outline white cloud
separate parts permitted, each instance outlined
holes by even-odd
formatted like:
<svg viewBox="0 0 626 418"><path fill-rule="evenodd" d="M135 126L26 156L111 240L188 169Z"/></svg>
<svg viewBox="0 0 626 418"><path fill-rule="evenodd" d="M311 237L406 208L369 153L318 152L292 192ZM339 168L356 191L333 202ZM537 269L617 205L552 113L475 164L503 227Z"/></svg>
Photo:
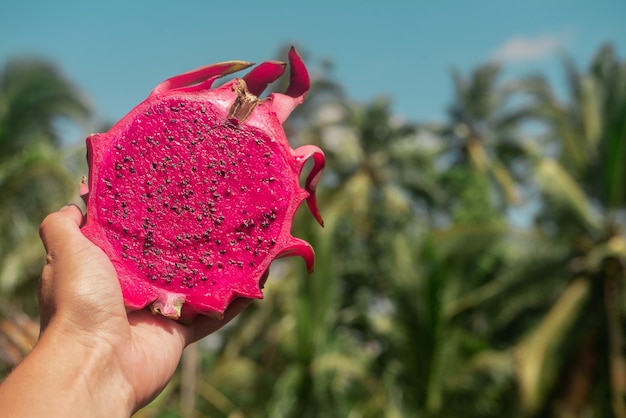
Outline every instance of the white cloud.
<svg viewBox="0 0 626 418"><path fill-rule="evenodd" d="M544 35L533 38L519 36L511 38L502 45L493 53L491 58L498 62L507 63L533 61L548 57L553 55L564 47L566 43L565 37L554 35Z"/></svg>

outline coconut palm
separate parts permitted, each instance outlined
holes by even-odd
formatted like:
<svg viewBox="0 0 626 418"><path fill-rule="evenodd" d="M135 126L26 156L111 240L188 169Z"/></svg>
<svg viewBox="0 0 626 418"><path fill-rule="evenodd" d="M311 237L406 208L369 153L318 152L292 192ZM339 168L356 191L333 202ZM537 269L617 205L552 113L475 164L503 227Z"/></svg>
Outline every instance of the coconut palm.
<svg viewBox="0 0 626 418"><path fill-rule="evenodd" d="M571 283L541 324L521 345L521 357L540 346L545 354L545 362L533 362L527 356L522 374L527 404L538 409L542 396L550 396L540 392L541 387L568 381L563 376L570 376L570 384L561 384L549 400L550 406L563 414L582 414L582 408L594 410L600 416L626 417L626 407L623 401L626 389L621 382L626 376L623 354L623 313L620 307L620 295L624 285L625 241L623 220L620 214L626 202L624 192L620 188L625 179L623 169L626 159L623 146L626 136L624 121L626 113L626 63L618 61L611 46L604 46L596 55L587 73L579 73L568 58L564 61L569 83L570 99L565 103L556 102L554 93L543 83L536 91L540 113L561 145L560 159L539 165L537 171L548 200L557 210L543 213L542 220L550 219L560 236L570 240L570 245L576 252L570 263L572 270L569 275ZM573 366L565 368L563 358L569 358ZM594 386L596 390L579 391L582 386ZM566 399L576 399L578 404L567 405ZM566 347L565 351L553 351L559 347Z"/></svg>
<svg viewBox="0 0 626 418"><path fill-rule="evenodd" d="M370 357L361 352L360 341L348 333L344 317L351 316L342 302L341 272L336 262L337 244L337 219L351 215L327 193L330 183L321 185L319 199L325 222L324 230L312 222L309 214L298 215L294 225L294 234L311 242L316 250L318 261L316 271L312 276L307 275L303 267L295 260L275 261L265 290L266 296L262 303L255 303L242 314L235 323L214 339L216 346L211 350L202 350L202 373L195 374L196 406L211 416L227 416L239 414L246 416L347 416L363 409L365 401L370 399L372 380L368 375ZM288 136L294 147L300 141L320 143L326 139L318 135L330 125L337 125L334 114L339 109L344 109L341 92L333 90L334 83L313 71L312 87L305 103L287 120L286 131L299 133L299 137ZM184 387L185 376L173 382L173 388ZM334 167L329 163L329 173Z"/></svg>
<svg viewBox="0 0 626 418"><path fill-rule="evenodd" d="M478 66L468 77L464 77L459 70L454 69L452 73L455 98L448 111L449 119L445 126L439 129L438 133L446 139L447 147L444 157L453 168L467 168L487 178L490 186L492 197L498 198L498 208L503 209L509 204L518 204L520 200L520 191L510 170L511 162L525 153L521 146L520 123L529 117L529 109L524 106L511 104L511 98L516 92L516 84L512 82L506 83L500 82L501 69L499 65L490 63Z"/></svg>
<svg viewBox="0 0 626 418"><path fill-rule="evenodd" d="M63 144L63 138L59 137L57 126L60 121L67 120L73 123L84 123L89 113L90 105L85 96L61 74L54 64L44 60L34 59L15 59L6 63L0 74L0 94L2 98L2 105L0 109L0 159L9 159L16 153L38 143L47 143L58 147Z"/></svg>
<svg viewBox="0 0 626 418"><path fill-rule="evenodd" d="M70 201L75 192L79 179L72 179L64 165L63 141L58 132L58 123L85 123L89 114L89 105L85 98L51 63L41 60L14 60L6 63L0 72L0 300L0 316L12 316L15 311L23 309L34 315L36 298L35 286L43 261L43 254L38 235L38 226L45 215Z"/></svg>
<svg viewBox="0 0 626 418"><path fill-rule="evenodd" d="M589 73L579 74L569 60L564 61L571 97L568 102L559 102L546 80L537 76L524 84L536 100L536 114L549 128L546 142L559 150L558 157L548 157L540 153L528 155L534 174L533 180L543 203L537 219L537 228L520 235L508 233L493 279L467 292L452 304L450 312L458 321L466 321L482 314L487 333L483 333L492 347L500 347L496 354L492 375L505 369L520 388L518 415L523 416L606 416L623 417L625 413L623 401L623 311L619 308L624 279L625 243L618 208L623 206L623 198L611 192L612 185L621 182L622 175L618 170L606 171L607 167L621 164L622 155L616 151L624 140L623 119L616 118L612 112L613 107L624 109L624 66L604 47L597 56Z"/></svg>

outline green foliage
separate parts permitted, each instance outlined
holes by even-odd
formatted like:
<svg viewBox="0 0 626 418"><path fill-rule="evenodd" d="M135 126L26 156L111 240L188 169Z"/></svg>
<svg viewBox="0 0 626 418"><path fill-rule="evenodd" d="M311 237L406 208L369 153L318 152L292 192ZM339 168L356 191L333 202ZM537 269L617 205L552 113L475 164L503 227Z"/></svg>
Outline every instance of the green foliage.
<svg viewBox="0 0 626 418"><path fill-rule="evenodd" d="M626 417L624 347L626 237L624 212L626 173L626 65L609 45L601 47L587 70L581 71L565 56L562 63L569 94L565 100L558 99L546 78L537 75L502 83L500 68L488 63L465 75L455 70L452 75L454 93L447 120L434 127L396 120L385 98L362 104L349 103L331 76L332 66L322 62L313 72L313 87L306 102L289 119L287 128L294 145L313 142L326 150L328 166L320 185L319 199L326 226L322 231L305 212L297 214L292 233L311 242L317 253L317 271L309 277L294 259L274 262L263 301L255 303L225 330L200 342L196 350L189 350L177 375L157 401L138 413L138 417L210 416L215 417L543 417ZM3 299L15 298L23 306L34 294L33 278L39 269L36 230L42 216L66 201L73 185L60 163L64 150L52 130L56 116L82 116L85 105L66 83L34 71L24 71L24 80L0 91L16 103L14 112L0 109L0 145L12 158L0 158L0 282ZM22 126L18 110L38 103L26 86L24 97L13 91L19 85L63 90L64 94L41 95L41 110L32 123ZM9 138L26 138L21 146L6 143L7 131L17 132ZM538 135L529 135L528 123L545 128ZM523 229L509 214L523 214ZM49 101L51 96L62 98L58 104Z"/></svg>

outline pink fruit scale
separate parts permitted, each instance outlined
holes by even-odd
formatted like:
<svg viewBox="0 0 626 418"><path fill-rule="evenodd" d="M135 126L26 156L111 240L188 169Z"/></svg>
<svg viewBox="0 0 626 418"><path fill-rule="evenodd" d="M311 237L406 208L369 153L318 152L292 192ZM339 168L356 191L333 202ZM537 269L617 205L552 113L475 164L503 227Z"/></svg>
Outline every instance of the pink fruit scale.
<svg viewBox="0 0 626 418"><path fill-rule="evenodd" d="M290 228L296 211L304 199L318 223L323 224L316 202L315 189L325 164L324 153L316 146L306 145L293 150L288 144L282 124L296 106L302 102L310 86L307 70L296 49L289 50L290 80L286 93L272 93L262 99L258 96L285 71L286 63L269 61L252 68L246 75L212 89L215 79L251 66L249 62L231 61L210 65L171 78L158 85L149 96L105 133L91 135L87 138L88 184L81 184L81 194L88 205L83 233L106 253L115 267L127 309L136 310L149 306L153 312L175 319L189 319L199 314L220 317L235 298L262 298L262 278L275 258L299 254L310 272L314 268L314 251L308 243L291 235ZM311 157L313 163L302 188L299 179L305 163Z"/></svg>

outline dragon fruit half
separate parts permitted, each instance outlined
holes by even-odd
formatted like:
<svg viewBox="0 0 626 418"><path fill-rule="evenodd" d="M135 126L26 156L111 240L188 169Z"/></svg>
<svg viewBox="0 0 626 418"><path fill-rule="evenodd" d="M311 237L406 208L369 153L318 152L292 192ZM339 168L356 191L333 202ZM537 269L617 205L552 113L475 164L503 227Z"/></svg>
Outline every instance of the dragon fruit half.
<svg viewBox="0 0 626 418"><path fill-rule="evenodd" d="M248 62L232 61L215 64L173 77L159 84L146 99L104 134L94 134L86 138L90 180L80 188L87 205L86 222L82 229L85 236L102 248L114 264L128 309L135 310L150 306L153 312L175 319L188 319L198 314L220 317L232 300L238 297L262 298L262 282L271 262L278 257L300 255L310 272L314 267L314 251L308 243L291 235L291 220L304 199L317 221L322 224L315 196L315 189L325 161L323 151L309 144L293 150L289 146L282 125L293 109L303 101L310 84L307 69L295 49L289 51L290 81L285 93L272 93L262 100L258 97L267 86L283 74L286 64L274 61L265 62L253 68L243 78L235 78L216 88L210 88L216 79L251 66ZM302 189L298 180L305 163L311 156L313 164Z"/></svg>

